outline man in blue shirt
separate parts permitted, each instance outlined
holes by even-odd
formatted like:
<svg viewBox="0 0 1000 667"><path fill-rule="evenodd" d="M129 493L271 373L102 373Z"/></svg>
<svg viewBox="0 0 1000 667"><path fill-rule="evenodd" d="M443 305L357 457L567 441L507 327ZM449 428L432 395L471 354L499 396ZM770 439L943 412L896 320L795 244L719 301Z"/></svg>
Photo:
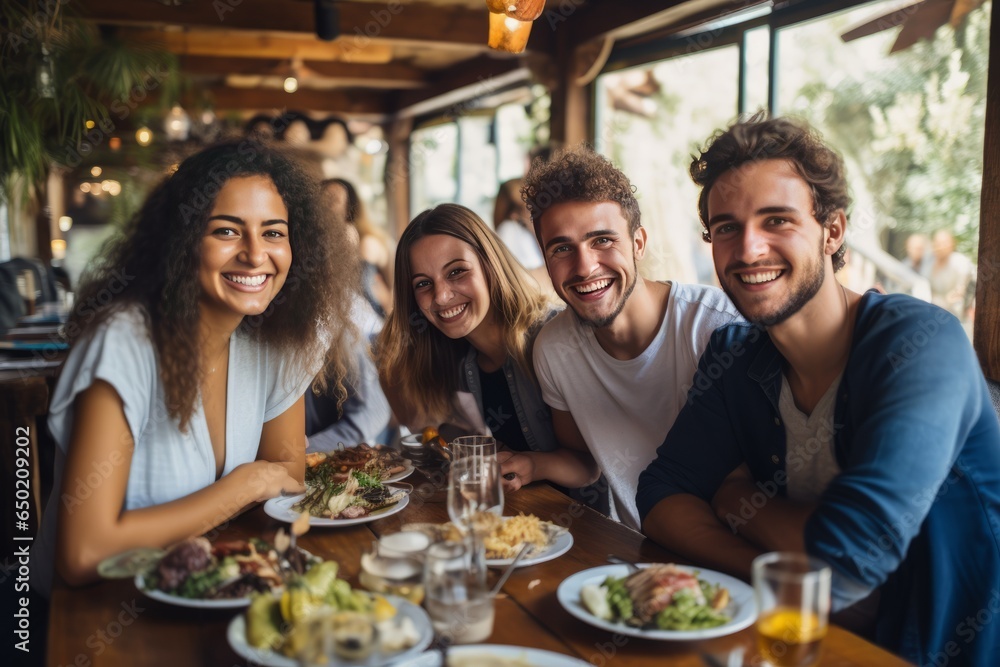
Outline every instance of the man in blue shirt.
<svg viewBox="0 0 1000 667"><path fill-rule="evenodd" d="M905 295L857 294L840 286L833 273L842 266L849 199L842 159L807 127L785 119L755 118L736 124L715 138L690 169L701 187L700 210L720 283L749 323L717 329L700 363L686 404L654 460L640 476L637 503L645 534L695 563L747 576L752 559L762 551L804 551L829 563L834 573L833 605L836 612L864 600L873 606L875 641L911 660L927 665L993 665L1000 654L1000 430L977 359L958 320L941 309Z"/></svg>

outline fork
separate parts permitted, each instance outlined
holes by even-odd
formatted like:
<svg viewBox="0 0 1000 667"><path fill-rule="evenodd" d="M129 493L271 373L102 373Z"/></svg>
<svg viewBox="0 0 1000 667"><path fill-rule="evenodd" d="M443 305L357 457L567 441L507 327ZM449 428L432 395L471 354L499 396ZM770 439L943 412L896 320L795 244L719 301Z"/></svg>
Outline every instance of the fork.
<svg viewBox="0 0 1000 667"><path fill-rule="evenodd" d="M609 554L607 557L607 561L612 563L625 565L629 567L629 572L632 573L639 571L639 566L634 562L629 560L613 554Z"/></svg>

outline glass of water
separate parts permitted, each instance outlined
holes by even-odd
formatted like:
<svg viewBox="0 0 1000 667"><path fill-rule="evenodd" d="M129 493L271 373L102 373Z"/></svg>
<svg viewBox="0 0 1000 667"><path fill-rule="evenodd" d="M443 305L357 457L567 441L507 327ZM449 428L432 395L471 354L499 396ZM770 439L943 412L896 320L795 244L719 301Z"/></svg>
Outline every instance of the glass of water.
<svg viewBox="0 0 1000 667"><path fill-rule="evenodd" d="M427 550L424 573L425 605L436 633L451 643L476 643L485 641L492 634L494 619L494 597L486 585L485 564L477 555L477 551L470 538L460 542L440 542L434 544Z"/></svg>
<svg viewBox="0 0 1000 667"><path fill-rule="evenodd" d="M450 518L462 531L467 531L480 521L476 519L486 512L498 516L502 515L504 501L499 464L495 458L466 457L452 461L450 468L447 506Z"/></svg>

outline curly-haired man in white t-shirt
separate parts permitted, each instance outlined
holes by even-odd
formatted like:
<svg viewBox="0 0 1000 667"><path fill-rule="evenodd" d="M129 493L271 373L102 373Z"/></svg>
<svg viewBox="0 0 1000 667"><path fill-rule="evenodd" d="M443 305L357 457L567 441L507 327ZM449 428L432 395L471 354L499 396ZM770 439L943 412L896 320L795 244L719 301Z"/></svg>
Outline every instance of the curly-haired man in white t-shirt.
<svg viewBox="0 0 1000 667"><path fill-rule="evenodd" d="M526 177L522 194L530 210L552 285L569 308L548 323L536 340L532 359L543 397L551 409L556 435L563 447L589 450L601 467L611 489L614 516L636 530L640 523L634 501L639 473L651 462L684 402L699 359L713 330L740 317L723 292L713 287L647 280L638 274L637 264L646 250L646 230L640 225L640 211L629 179L602 156L587 148L565 151L548 162L536 162ZM503 472L515 472L521 483L532 481L530 462L515 454L503 461Z"/></svg>

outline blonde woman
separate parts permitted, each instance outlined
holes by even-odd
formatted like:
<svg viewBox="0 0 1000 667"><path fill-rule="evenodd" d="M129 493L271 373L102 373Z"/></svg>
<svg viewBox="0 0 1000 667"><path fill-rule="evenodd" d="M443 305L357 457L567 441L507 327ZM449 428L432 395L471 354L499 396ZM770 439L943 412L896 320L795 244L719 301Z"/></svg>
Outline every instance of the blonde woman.
<svg viewBox="0 0 1000 667"><path fill-rule="evenodd" d="M395 274L394 307L378 340L380 381L398 420L414 429L455 419L458 394L464 391L474 396L482 419L507 450L498 455L505 468L514 471L504 483L510 492L531 481L548 480L571 489L595 482L599 470L588 452L559 448L547 406L543 402L533 374L530 356L534 336L551 314L551 307L501 241L474 212L460 205L442 204L417 216L404 231L397 248Z"/></svg>

